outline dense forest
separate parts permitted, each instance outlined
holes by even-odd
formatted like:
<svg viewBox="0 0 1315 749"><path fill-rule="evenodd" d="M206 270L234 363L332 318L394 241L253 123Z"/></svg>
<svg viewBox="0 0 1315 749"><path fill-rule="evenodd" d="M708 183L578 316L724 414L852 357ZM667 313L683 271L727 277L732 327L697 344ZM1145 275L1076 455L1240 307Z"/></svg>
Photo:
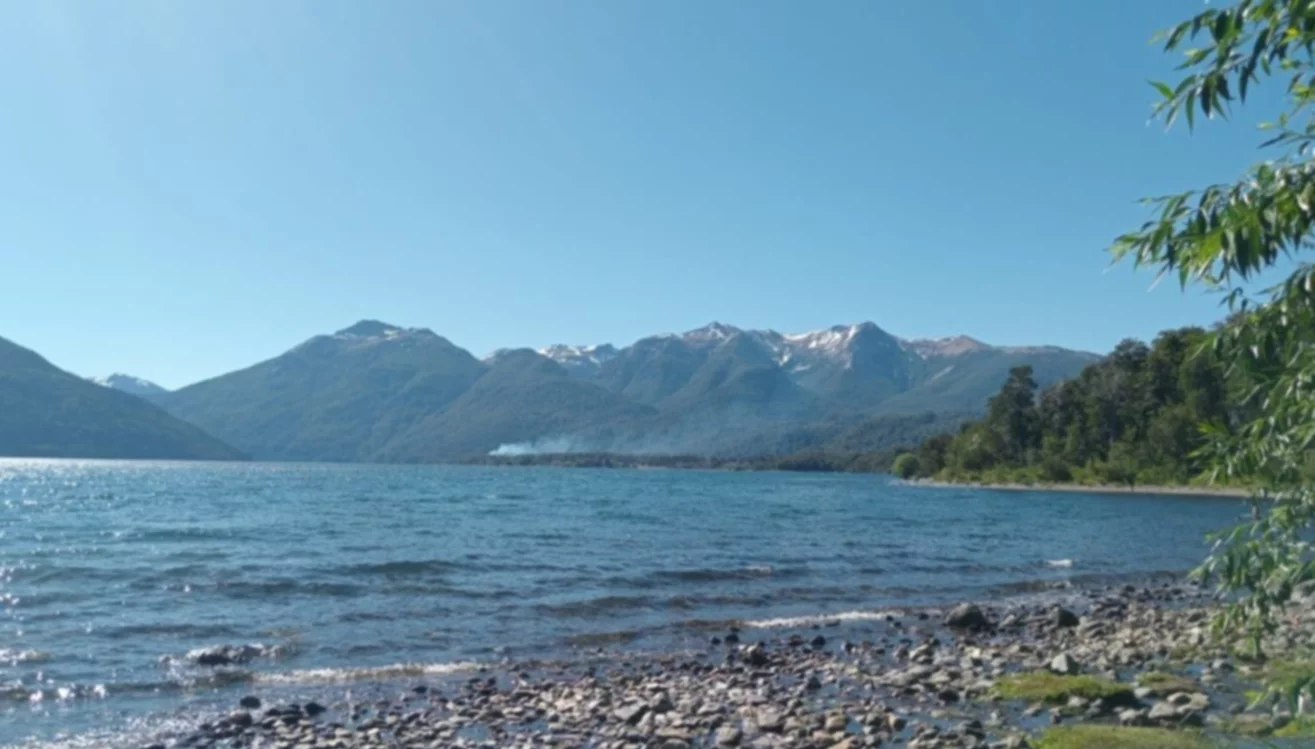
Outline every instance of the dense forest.
<svg viewBox="0 0 1315 749"><path fill-rule="evenodd" d="M956 435L944 434L925 440L917 450L898 456L892 470L900 476L997 483L1185 484L1200 480L1206 467L1197 454L1210 430L1231 430L1250 417L1245 406L1247 386L1238 375L1231 375L1208 344L1208 334L1197 327L1162 332L1151 345L1126 339L1107 357L1085 368L1077 378L1058 383L1039 393L1029 366L1014 367L999 393L990 400L985 418L964 424Z"/></svg>

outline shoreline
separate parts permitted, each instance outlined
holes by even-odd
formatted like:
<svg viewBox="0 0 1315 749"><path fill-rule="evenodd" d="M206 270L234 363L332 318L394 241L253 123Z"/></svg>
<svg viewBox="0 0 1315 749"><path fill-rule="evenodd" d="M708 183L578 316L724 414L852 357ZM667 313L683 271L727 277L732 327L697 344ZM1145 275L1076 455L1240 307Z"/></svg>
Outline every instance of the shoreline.
<svg viewBox="0 0 1315 749"><path fill-rule="evenodd" d="M1243 488L1181 485L1140 485L1131 487L1126 485L1058 483L1040 484L970 482L957 482L928 479L899 480L902 485L939 489L978 489L1021 492L1049 492L1181 496L1245 499L1252 497L1254 492Z"/></svg>
<svg viewBox="0 0 1315 749"><path fill-rule="evenodd" d="M802 623L773 630L731 627L710 633L703 646L687 652L648 653L606 648L574 662L514 661L480 665L444 676L423 673L343 690L312 695L324 701L265 702L276 697L253 684L232 712L154 739L158 747L332 746L341 749L379 749L396 745L431 747L587 747L685 749L873 749L887 744L925 749L1022 749L1044 732L1075 724L1101 727L1136 726L1167 733L1198 726L1214 736L1235 732L1243 720L1269 732L1282 719L1246 708L1246 691L1263 680L1264 670L1207 637L1212 606L1207 590L1184 582L1087 588L1071 602L999 602L892 611L866 621ZM1315 646L1315 599L1307 598L1291 610L1274 639L1303 654Z"/></svg>

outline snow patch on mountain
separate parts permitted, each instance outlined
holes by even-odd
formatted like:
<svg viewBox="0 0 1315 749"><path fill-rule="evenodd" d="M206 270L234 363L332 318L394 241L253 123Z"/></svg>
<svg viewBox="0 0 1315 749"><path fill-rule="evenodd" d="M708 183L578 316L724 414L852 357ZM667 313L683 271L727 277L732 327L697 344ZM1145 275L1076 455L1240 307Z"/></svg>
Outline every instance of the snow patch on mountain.
<svg viewBox="0 0 1315 749"><path fill-rule="evenodd" d="M712 345L718 345L733 336L744 332L739 328L714 321L700 328L688 331L680 336L686 343L696 347Z"/></svg>
<svg viewBox="0 0 1315 749"><path fill-rule="evenodd" d="M556 362L570 371L595 371L607 362L616 357L619 353L615 347L610 344L578 345L555 344L538 350L537 353Z"/></svg>
<svg viewBox="0 0 1315 749"><path fill-rule="evenodd" d="M381 340L393 340L415 335L424 335L435 336L433 332L425 328L404 328L375 320L363 320L353 325L338 331L333 335L334 339L353 342Z"/></svg>
<svg viewBox="0 0 1315 749"><path fill-rule="evenodd" d="M168 392L165 388L151 381L138 377L121 373L115 373L105 377L94 377L88 378L91 382L108 388L122 391L135 395L150 395Z"/></svg>
<svg viewBox="0 0 1315 749"><path fill-rule="evenodd" d="M989 350L994 347L965 335L926 339L900 340L902 346L906 349L925 359L935 357L957 356Z"/></svg>

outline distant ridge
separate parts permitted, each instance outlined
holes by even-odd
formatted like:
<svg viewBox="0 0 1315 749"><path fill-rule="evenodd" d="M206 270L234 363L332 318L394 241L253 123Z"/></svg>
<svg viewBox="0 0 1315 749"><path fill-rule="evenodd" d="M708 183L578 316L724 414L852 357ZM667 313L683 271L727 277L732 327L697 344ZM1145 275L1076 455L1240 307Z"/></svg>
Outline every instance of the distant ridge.
<svg viewBox="0 0 1315 749"><path fill-rule="evenodd" d="M138 397L109 386L103 386L57 368L36 353L0 337L0 456L144 459L182 459L239 460L247 457L241 452Z"/></svg>
<svg viewBox="0 0 1315 749"><path fill-rule="evenodd" d="M648 336L628 346L555 344L539 350L504 348L481 360L428 329L403 327L376 320L363 320L334 333L313 337L271 360L152 398L166 409L264 460L442 461L482 455L498 449L712 454L793 448L832 439L864 419L923 413L970 414L981 410L1014 365L1031 364L1043 384L1071 376L1097 356L1055 347L998 348L965 336L925 340L902 340L868 321L797 334L742 329L719 321L683 333ZM866 428L863 434L885 434L889 430Z"/></svg>

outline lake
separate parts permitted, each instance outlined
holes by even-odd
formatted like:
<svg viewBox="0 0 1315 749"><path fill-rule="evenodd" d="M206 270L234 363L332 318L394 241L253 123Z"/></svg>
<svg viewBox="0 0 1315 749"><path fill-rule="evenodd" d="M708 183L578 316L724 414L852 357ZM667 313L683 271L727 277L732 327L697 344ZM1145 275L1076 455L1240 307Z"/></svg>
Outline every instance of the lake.
<svg viewBox="0 0 1315 749"><path fill-rule="evenodd" d="M0 460L0 744L91 746L130 742L169 721L225 707L247 692L344 690L391 679L438 678L467 664L531 658L579 658L601 647L611 652L695 649L737 621L747 628L802 628L825 620L862 621L893 607L1055 593L1072 584L1099 584L1187 570L1203 557L1203 534L1233 522L1246 507L1235 499L921 488L901 485L881 476L538 468ZM218 668L196 665L185 654L207 646L260 643L249 661Z"/></svg>

